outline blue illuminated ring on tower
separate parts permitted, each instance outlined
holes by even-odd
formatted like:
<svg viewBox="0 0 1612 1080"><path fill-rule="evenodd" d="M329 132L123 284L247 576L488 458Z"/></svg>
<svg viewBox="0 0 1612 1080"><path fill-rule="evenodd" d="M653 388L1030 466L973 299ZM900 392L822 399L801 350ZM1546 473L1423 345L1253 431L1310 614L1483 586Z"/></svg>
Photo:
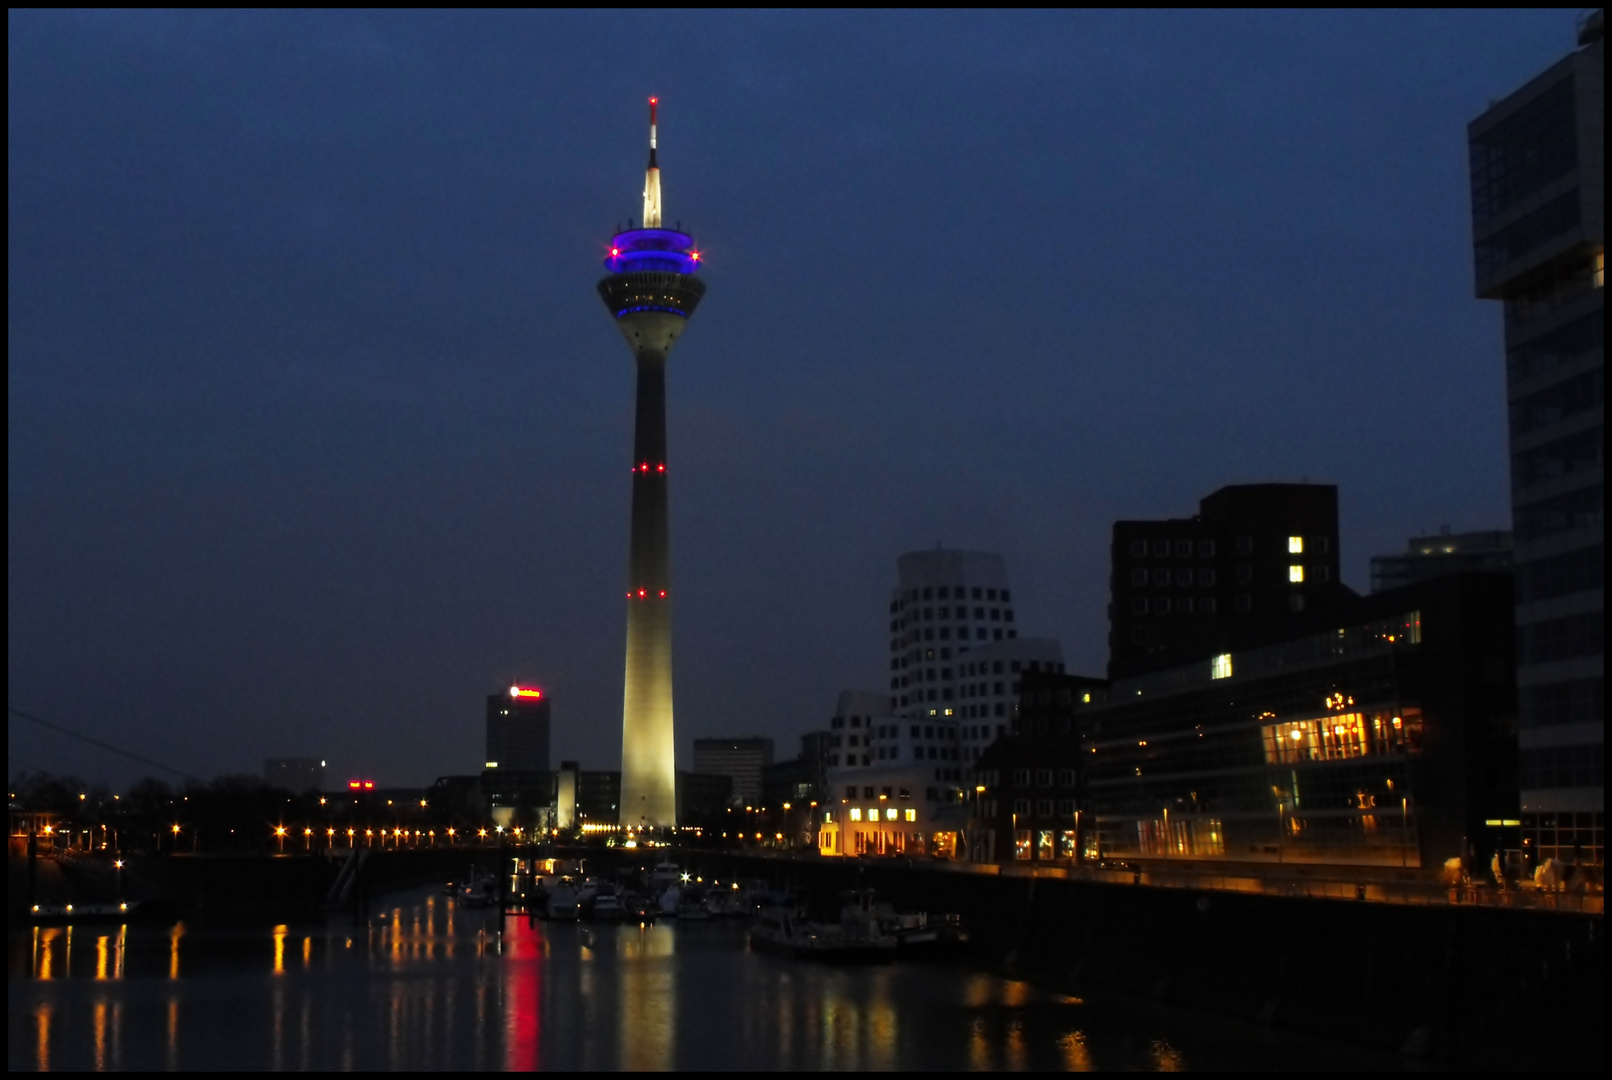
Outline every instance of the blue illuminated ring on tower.
<svg viewBox="0 0 1612 1080"><path fill-rule="evenodd" d="M614 274L623 274L653 271L690 275L697 271L700 257L694 248L694 238L690 235L676 230L662 229L636 229L618 233L612 238L610 254L604 261L604 265Z"/></svg>

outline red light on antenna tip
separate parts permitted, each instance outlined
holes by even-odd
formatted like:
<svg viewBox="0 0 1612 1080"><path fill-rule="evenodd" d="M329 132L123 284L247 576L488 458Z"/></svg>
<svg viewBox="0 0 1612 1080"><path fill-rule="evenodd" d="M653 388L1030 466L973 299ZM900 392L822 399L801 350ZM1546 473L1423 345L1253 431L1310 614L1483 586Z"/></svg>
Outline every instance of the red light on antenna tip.
<svg viewBox="0 0 1612 1080"><path fill-rule="evenodd" d="M639 597L643 597L646 595L646 591L641 588L638 592Z"/></svg>
<svg viewBox="0 0 1612 1080"><path fill-rule="evenodd" d="M658 97L651 97L648 101L652 104L658 103Z"/></svg>
<svg viewBox="0 0 1612 1080"><path fill-rule="evenodd" d="M663 599L666 595L665 590L660 590L659 595Z"/></svg>
<svg viewBox="0 0 1612 1080"><path fill-rule="evenodd" d="M618 248L611 248L611 257L618 257L620 253Z"/></svg>

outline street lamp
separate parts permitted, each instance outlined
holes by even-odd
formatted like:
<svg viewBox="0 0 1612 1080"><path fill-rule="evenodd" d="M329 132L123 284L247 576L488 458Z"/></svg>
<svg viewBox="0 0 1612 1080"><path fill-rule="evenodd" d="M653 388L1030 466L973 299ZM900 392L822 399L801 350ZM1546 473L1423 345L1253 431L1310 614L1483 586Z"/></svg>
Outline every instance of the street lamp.
<svg viewBox="0 0 1612 1080"><path fill-rule="evenodd" d="M284 838L287 830L282 824L275 827L275 833L277 840L279 852L283 853Z"/></svg>

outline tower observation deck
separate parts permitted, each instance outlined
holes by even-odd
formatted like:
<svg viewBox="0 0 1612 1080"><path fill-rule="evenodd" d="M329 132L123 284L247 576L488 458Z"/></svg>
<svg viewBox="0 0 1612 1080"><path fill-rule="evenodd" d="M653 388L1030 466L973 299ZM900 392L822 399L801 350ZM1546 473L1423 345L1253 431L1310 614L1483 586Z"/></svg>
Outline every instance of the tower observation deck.
<svg viewBox="0 0 1612 1080"><path fill-rule="evenodd" d="M605 264L610 273L598 283L597 289L633 353L637 372L632 489L619 824L631 828L667 828L676 824L671 632L672 591L670 570L668 465L665 402L667 356L705 293L705 283L695 276L701 257L690 234L661 227L660 179L656 153L656 98L650 98L650 158L645 179L643 226L615 234Z"/></svg>

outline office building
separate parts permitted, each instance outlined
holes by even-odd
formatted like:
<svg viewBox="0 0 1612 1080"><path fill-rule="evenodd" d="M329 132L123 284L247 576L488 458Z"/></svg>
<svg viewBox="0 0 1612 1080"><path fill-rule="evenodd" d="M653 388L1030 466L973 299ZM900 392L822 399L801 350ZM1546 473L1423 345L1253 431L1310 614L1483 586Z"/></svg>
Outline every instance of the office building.
<svg viewBox="0 0 1612 1080"><path fill-rule="evenodd" d="M516 685L486 698L484 768L490 773L547 773L549 769L551 729L551 701L541 689Z"/></svg>
<svg viewBox="0 0 1612 1080"><path fill-rule="evenodd" d="M829 726L826 768L817 822L819 847L822 854L954 854L964 817L965 747L956 715L894 715L890 696L864 691L841 692Z"/></svg>
<svg viewBox="0 0 1612 1080"><path fill-rule="evenodd" d="M1525 838L1539 852L1577 861L1600 855L1604 825L1604 522L1604 49L1602 9L1581 20L1577 48L1485 111L1468 126L1476 296L1501 302L1509 424L1516 603L1522 820Z"/></svg>
<svg viewBox="0 0 1612 1080"><path fill-rule="evenodd" d="M898 583L889 600L890 704L883 711L910 719L957 721L961 761L971 761L991 741L1009 730L1018 674L1024 670L1064 671L1061 647L1054 639L1020 637L1015 605L1002 556L993 553L938 549L904 554L898 558Z"/></svg>
<svg viewBox="0 0 1612 1080"><path fill-rule="evenodd" d="M634 355L637 378L634 437L622 743L621 824L635 828L662 828L676 825L676 787L671 636L673 590L670 571L668 463L666 409L666 367L669 354L705 292L705 283L695 276L700 258L691 235L662 227L662 202L656 143L656 98L650 100L649 157L644 190L642 227L615 234L605 264L610 274L598 283L597 289Z"/></svg>
<svg viewBox="0 0 1612 1080"><path fill-rule="evenodd" d="M1410 538L1404 553L1393 555L1380 555L1371 557L1371 593L1379 592L1446 574L1467 571L1505 571L1511 568L1513 544L1511 532L1505 531L1487 531L1452 533L1446 528L1437 535Z"/></svg>
<svg viewBox="0 0 1612 1080"><path fill-rule="evenodd" d="M757 806L761 802L763 769L772 764L774 747L771 737L732 737L728 738L701 738L694 741L694 772L698 774L728 776L732 782L732 796L744 804Z"/></svg>
<svg viewBox="0 0 1612 1080"><path fill-rule="evenodd" d="M1494 851L1524 852L1517 823L1512 575L1467 573L1440 577L1358 600L1334 623L1316 616L1221 655L1113 681L1106 701L1090 705L1079 718L1083 803L1091 854L1112 857L1427 867L1466 853L1487 862Z"/></svg>
<svg viewBox="0 0 1612 1080"><path fill-rule="evenodd" d="M1198 515L1183 519L1117 521L1113 528L1110 586L1110 678L1115 678L1178 662L1179 657L1220 651L1225 641L1254 623L1279 623L1305 613L1330 610L1354 595L1339 582L1337 488L1321 484L1255 484L1226 486L1201 500Z"/></svg>

